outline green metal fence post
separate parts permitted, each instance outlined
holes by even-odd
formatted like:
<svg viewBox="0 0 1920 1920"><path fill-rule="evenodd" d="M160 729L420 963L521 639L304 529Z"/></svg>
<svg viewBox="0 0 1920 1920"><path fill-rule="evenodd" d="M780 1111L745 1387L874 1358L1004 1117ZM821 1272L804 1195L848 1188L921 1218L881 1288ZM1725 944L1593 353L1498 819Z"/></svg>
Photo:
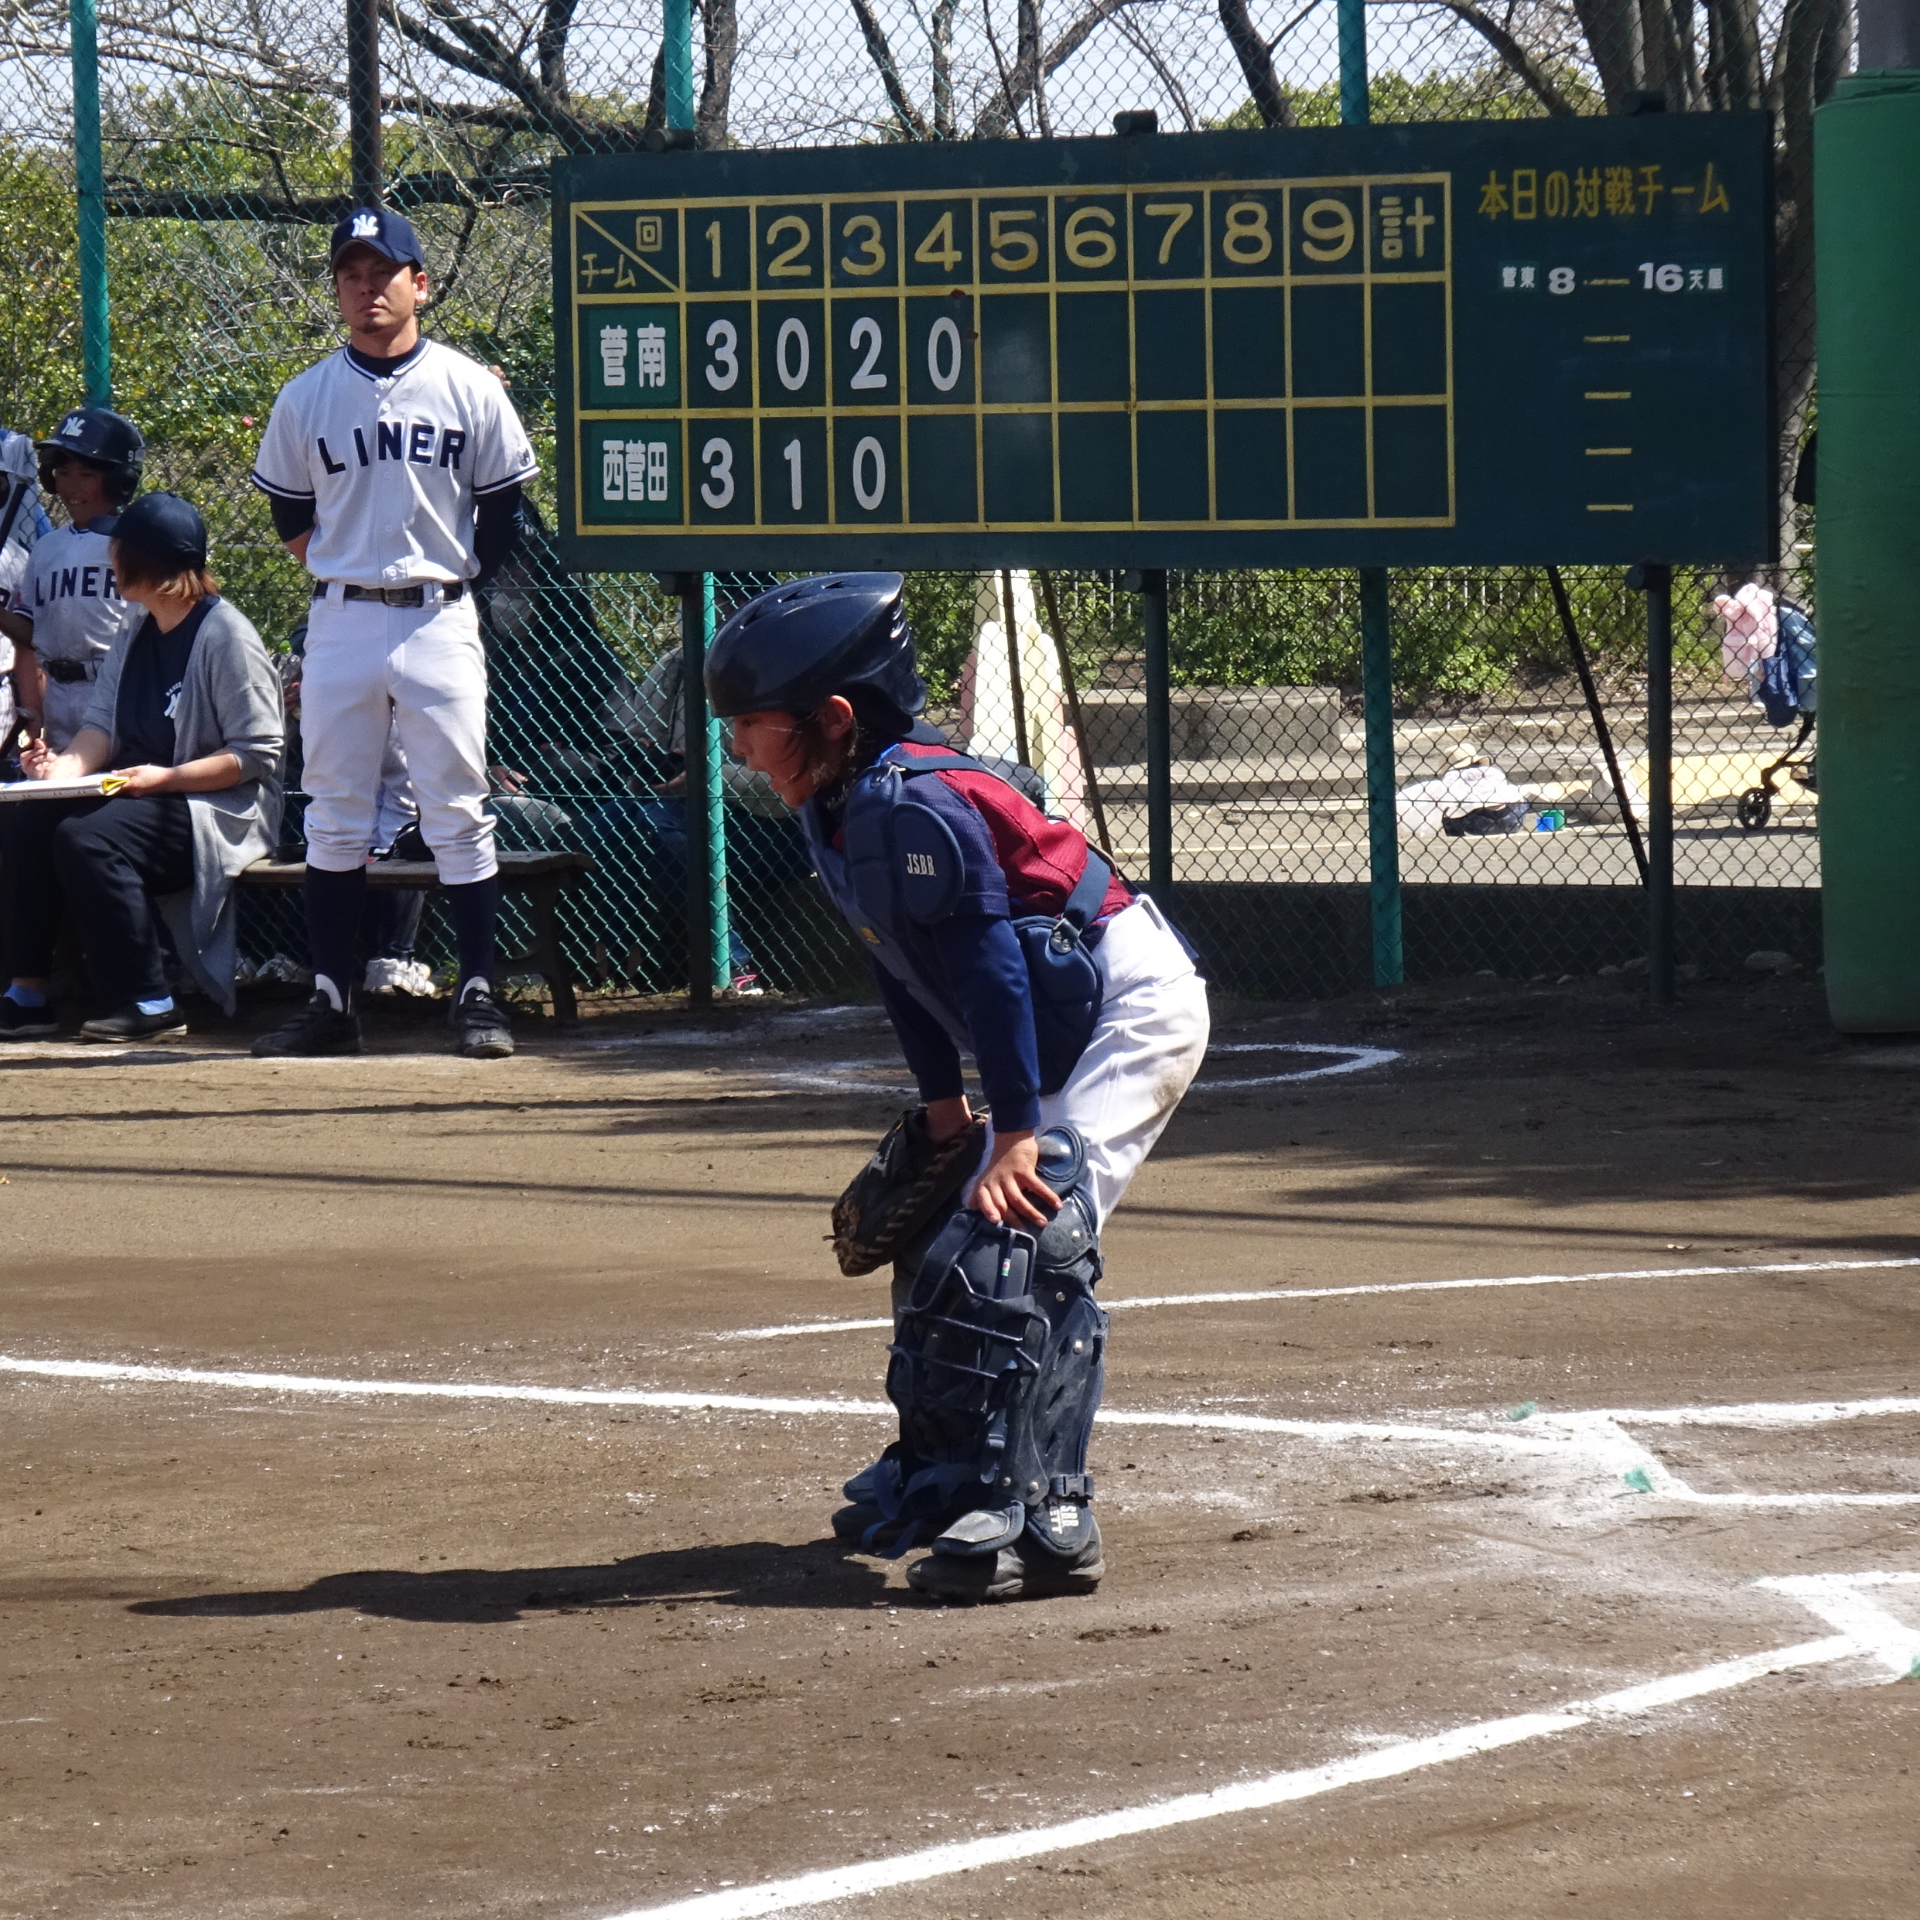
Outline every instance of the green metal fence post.
<svg viewBox="0 0 1920 1920"><path fill-rule="evenodd" d="M1369 899L1373 977L1375 986L1399 985L1404 978L1404 961L1393 723L1393 659L1386 569L1360 568L1359 575L1369 848ZM1341 122L1349 126L1368 123L1370 108L1365 0L1339 0L1338 23Z"/></svg>
<svg viewBox="0 0 1920 1920"><path fill-rule="evenodd" d="M1365 0L1339 0L1337 20L1341 124L1366 124L1370 118L1368 59Z"/></svg>
<svg viewBox="0 0 1920 1920"><path fill-rule="evenodd" d="M663 55L667 125L669 129L691 129L694 125L692 47L692 9L689 0L666 0L663 24Z"/></svg>
<svg viewBox="0 0 1920 1920"><path fill-rule="evenodd" d="M712 592L710 575L687 573L674 576L679 599L682 643L682 695L685 719L686 874L687 878L686 929L690 1002L695 1006L710 1006L716 984L715 947L717 938L724 965L724 843L721 839L717 874L714 829L723 799L709 753L701 751L701 742L714 737L704 689L705 646L711 632ZM721 903L717 935L714 906L717 892Z"/></svg>
<svg viewBox="0 0 1920 1920"><path fill-rule="evenodd" d="M1887 244L1886 212L1920 171L1920 13L1911 0L1861 0L1859 67L1816 113L1817 284L1821 356L1818 520L1820 676L1820 849L1827 997L1833 1023L1848 1033L1920 1032L1920 685L1913 671L1912 620L1904 599L1920 512L1920 398L1913 379L1913 315L1920 302L1920 266L1910 249Z"/></svg>
<svg viewBox="0 0 1920 1920"><path fill-rule="evenodd" d="M379 0L346 0L345 21L348 85L350 192L356 205L382 205L384 182Z"/></svg>
<svg viewBox="0 0 1920 1920"><path fill-rule="evenodd" d="M97 24L94 0L70 0L70 38L76 174L83 378L88 405L110 408L113 403L106 217L102 147Z"/></svg>
<svg viewBox="0 0 1920 1920"><path fill-rule="evenodd" d="M724 809L723 752L720 724L708 712L703 679L705 645L714 626L714 588L711 573L694 576L681 598L686 726L686 792L688 812L688 899L690 988L695 1004L708 1004L715 989L725 990L731 983L728 880ZM663 38L667 119L669 129L695 128L691 0L666 0Z"/></svg>
<svg viewBox="0 0 1920 1920"><path fill-rule="evenodd" d="M1145 742L1147 779L1148 889L1164 906L1171 906L1173 875L1171 805L1170 646L1166 570L1150 569L1128 574L1126 584L1141 595L1145 661Z"/></svg>
<svg viewBox="0 0 1920 1920"><path fill-rule="evenodd" d="M1403 937L1392 698L1393 661L1386 569L1362 568L1359 574L1369 847L1369 901L1374 985L1400 985L1404 977Z"/></svg>

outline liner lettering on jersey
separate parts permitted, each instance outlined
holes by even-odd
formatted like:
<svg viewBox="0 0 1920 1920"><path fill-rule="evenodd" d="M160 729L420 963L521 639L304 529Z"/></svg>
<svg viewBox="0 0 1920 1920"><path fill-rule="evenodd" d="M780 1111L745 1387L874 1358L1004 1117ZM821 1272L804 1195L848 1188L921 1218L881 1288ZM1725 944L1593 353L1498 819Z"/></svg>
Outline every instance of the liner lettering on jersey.
<svg viewBox="0 0 1920 1920"><path fill-rule="evenodd" d="M382 421L377 424L375 457L371 460L363 429L353 428L355 463L362 468L388 461L459 471L468 436L464 429L439 426L431 422ZM324 437L316 435L315 444L323 469L330 475L346 472L349 462L335 459Z"/></svg>
<svg viewBox="0 0 1920 1920"><path fill-rule="evenodd" d="M95 565L66 567L33 576L33 595L36 608L61 600L78 598L112 601L120 601L116 578L111 566Z"/></svg>

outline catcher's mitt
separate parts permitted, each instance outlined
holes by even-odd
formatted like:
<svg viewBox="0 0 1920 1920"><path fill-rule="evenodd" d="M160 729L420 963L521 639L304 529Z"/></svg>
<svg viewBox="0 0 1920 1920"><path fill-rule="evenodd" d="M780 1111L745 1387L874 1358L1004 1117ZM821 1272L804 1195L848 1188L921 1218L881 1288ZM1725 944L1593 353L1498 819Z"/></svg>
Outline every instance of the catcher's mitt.
<svg viewBox="0 0 1920 1920"><path fill-rule="evenodd" d="M985 1140L986 1118L977 1114L969 1126L937 1147L927 1137L924 1107L905 1110L833 1207L831 1236L841 1271L850 1277L866 1274L895 1258L942 1203L949 1199L978 1164Z"/></svg>

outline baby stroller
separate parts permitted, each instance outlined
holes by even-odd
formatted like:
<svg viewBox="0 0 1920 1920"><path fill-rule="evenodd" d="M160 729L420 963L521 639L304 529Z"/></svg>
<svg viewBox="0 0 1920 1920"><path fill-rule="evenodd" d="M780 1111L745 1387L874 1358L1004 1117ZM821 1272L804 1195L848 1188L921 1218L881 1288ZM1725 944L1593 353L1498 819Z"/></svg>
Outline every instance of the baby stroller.
<svg viewBox="0 0 1920 1920"><path fill-rule="evenodd" d="M1790 748L1761 770L1760 784L1742 791L1735 814L1740 827L1750 832L1768 828L1783 778L1812 794L1818 792L1816 755L1808 748L1816 727L1817 689L1816 635L1810 619L1801 608L1782 600L1777 608L1778 638L1775 648L1757 667L1753 690L1773 727L1798 726Z"/></svg>

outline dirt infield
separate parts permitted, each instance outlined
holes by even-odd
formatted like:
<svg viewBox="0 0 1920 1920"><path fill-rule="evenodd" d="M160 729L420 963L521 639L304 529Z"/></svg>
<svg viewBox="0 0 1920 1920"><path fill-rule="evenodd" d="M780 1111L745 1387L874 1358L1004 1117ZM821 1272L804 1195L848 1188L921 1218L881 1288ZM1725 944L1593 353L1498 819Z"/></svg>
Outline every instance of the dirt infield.
<svg viewBox="0 0 1920 1920"><path fill-rule="evenodd" d="M0 1159L0 1399L7 1438L0 1516L0 1913L212 1920L832 1912L880 1916L1685 1916L1685 1920L1908 1920L1920 1867L1920 1626L1920 1052L1834 1038L1807 982L1710 987L1660 1017L1612 982L1526 988L1485 980L1310 1008L1225 1008L1205 1075L1108 1234L1113 1360L1094 1460L1111 1573L1096 1597L967 1613L918 1603L897 1564L843 1553L826 1532L839 1481L885 1443L880 1329L881 1281L839 1278L822 1243L826 1204L897 1105L892 1049L870 1010L603 1019L500 1063L460 1063L402 1028L360 1061L256 1063L236 1028L142 1054L17 1046L0 1057L12 1117Z"/></svg>

